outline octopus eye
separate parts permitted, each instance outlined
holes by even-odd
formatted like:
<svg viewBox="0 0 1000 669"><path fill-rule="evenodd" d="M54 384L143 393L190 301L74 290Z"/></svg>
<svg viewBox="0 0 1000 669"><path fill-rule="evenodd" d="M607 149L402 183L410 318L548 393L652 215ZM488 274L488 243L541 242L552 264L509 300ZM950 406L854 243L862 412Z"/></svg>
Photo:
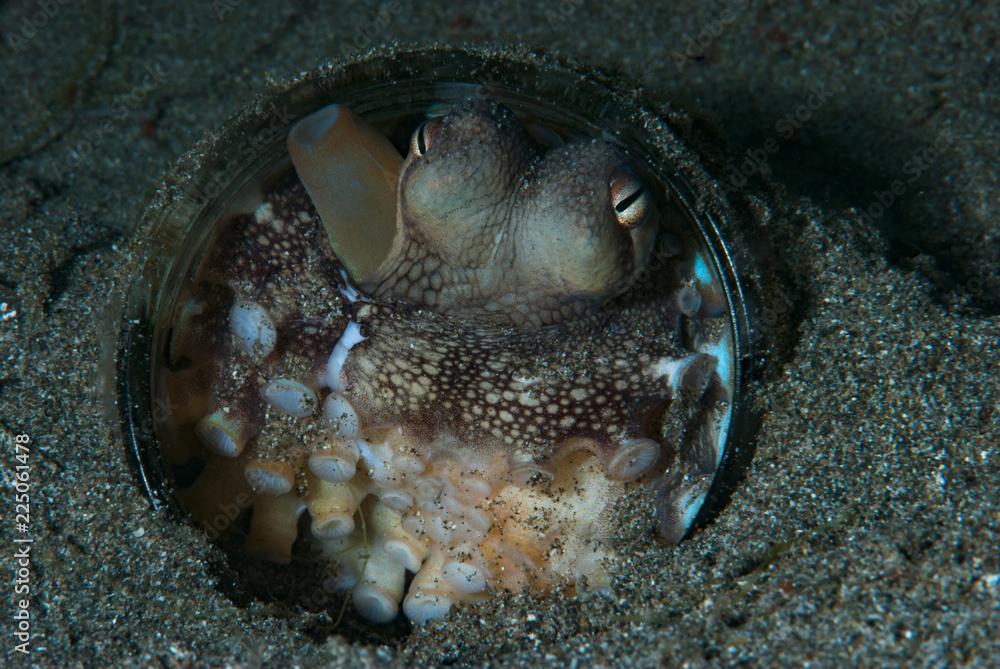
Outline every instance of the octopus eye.
<svg viewBox="0 0 1000 669"><path fill-rule="evenodd" d="M420 124L412 136L410 149L412 154L416 157L421 157L425 155L428 149L434 142L439 124L436 120L429 120Z"/></svg>
<svg viewBox="0 0 1000 669"><path fill-rule="evenodd" d="M615 173L612 178L609 186L611 206L617 221L621 226L627 229L633 228L642 222L651 206L651 196L644 184L636 175L629 171L622 170Z"/></svg>

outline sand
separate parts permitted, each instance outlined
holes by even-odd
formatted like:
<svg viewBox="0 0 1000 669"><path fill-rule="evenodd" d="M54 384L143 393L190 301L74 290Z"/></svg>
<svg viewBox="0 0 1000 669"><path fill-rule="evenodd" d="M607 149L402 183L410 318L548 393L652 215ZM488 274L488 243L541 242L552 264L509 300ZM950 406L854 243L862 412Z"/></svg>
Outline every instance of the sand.
<svg viewBox="0 0 1000 669"><path fill-rule="evenodd" d="M597 3L569 0L540 8L531 3L289 3L266 8L227 0L211 3L18 2L0 9L3 106L0 128L0 406L3 447L4 560L8 629L0 653L15 666L776 666L990 666L1000 663L1000 377L1000 257L996 155L1000 86L995 61L1000 19L996 6L905 1L875 9L823 3L793 10L757 2ZM189 526L151 510L125 453L117 415L106 402L116 315L108 303L114 269L128 262L129 237L158 178L190 147L276 81L392 38L541 45L639 82L649 98L677 105L730 156L718 168L722 179L769 177L766 231L788 309L770 311L762 324L777 340L754 392L761 419L751 460L715 521L675 549L662 548L641 531L629 535L628 559L616 569L613 595L499 599L404 635L364 631L336 615L246 595L224 554ZM20 538L30 538L30 655L17 653L15 579ZM15 524L16 434L30 436L30 521L24 533Z"/></svg>

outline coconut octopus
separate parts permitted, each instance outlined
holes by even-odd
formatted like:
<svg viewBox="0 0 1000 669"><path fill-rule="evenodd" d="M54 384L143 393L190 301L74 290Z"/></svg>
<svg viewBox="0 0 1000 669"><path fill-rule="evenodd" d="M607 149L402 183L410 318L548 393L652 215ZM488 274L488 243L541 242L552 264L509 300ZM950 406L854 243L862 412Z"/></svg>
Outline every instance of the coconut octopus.
<svg viewBox="0 0 1000 669"><path fill-rule="evenodd" d="M349 593L357 613L374 622L390 621L402 611L415 623L443 617L456 603L476 601L501 591L546 592L561 582L606 587L615 502L639 486L655 491L655 515L666 541L679 542L693 521L721 460L731 411L732 373L731 338L722 291L701 254L678 242L679 221L667 216L651 184L639 177L622 148L604 139L577 139L546 148L508 107L479 97L425 121L414 131L405 160L389 140L344 106L329 105L298 122L287 137L294 173L261 188L226 216L172 320L160 390L171 408L164 456L173 466L196 460L201 468L192 485L177 490L182 504L208 527L228 507L253 508L245 549L269 561L288 562L302 525L327 558L330 587Z"/></svg>

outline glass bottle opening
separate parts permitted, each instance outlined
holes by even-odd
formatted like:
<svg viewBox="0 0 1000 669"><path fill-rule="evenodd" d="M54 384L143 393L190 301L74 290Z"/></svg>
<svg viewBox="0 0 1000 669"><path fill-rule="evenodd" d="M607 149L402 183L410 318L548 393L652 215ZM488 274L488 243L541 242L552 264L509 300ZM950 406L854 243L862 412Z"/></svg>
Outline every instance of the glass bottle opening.
<svg viewBox="0 0 1000 669"><path fill-rule="evenodd" d="M597 82L552 63L535 64L537 74L501 61L499 65L465 53L438 53L420 51L410 63L369 61L337 71L319 73L269 99L253 114L233 124L202 154L183 191L166 195L149 211L149 252L126 310L133 315L123 335L118 372L128 435L139 458L143 479L154 500L175 494L183 499L217 454L205 458L204 417L220 407L206 405L194 413L170 393L171 375L177 373L178 361L170 352L180 323L201 308L190 300L204 272L205 259L219 243L219 231L235 210L256 210L260 193L279 192L298 182L285 149L285 138L293 122L331 102L345 105L383 134L404 156L414 131L425 118L440 116L468 97L490 97L512 109L537 145L550 150L580 138L607 138L623 147L637 173L651 187L662 221L653 253L662 255L650 268L674 273L672 300L685 320L690 347L686 358L652 357L634 372L649 374L678 390L698 361L710 357L724 397L714 416L714 462L700 466L711 474L700 487L660 489L659 495L671 495L673 542L692 526L731 442L732 415L739 410L742 377L741 362L746 356L746 319L738 283L716 224L728 213L718 205L704 208L697 184L704 178L666 125ZM354 502L359 527L394 521L372 507L385 501L409 536L431 536L425 543L437 546L434 531L407 521L415 492L388 483ZM235 548L252 530L246 516L259 492L260 478L244 498L195 514L212 536ZM337 592L354 588L355 604L372 621L395 616L356 587L375 580L368 561L332 587ZM434 568L456 583L457 593L466 587L453 573L478 581L477 563L445 555ZM419 580L423 564L430 564L435 555L419 557L400 549L407 579ZM358 454L357 468L376 480L372 464L378 457L367 440ZM314 389L317 406L339 401L335 384ZM284 539L290 546L303 521L289 510ZM436 76L403 77L407 68L419 72L430 61ZM366 69L385 75L385 68L403 70L383 79L360 76ZM391 565L382 570L390 582L404 571ZM436 618L434 605L408 609ZM423 472L437 466L429 461L413 465ZM280 504L268 502L268 513L281 514ZM315 525L318 504L306 514ZM575 477L587 467L576 462ZM554 93L563 92L569 104L564 104ZM309 496L301 490L282 494ZM488 576L489 565L478 567Z"/></svg>

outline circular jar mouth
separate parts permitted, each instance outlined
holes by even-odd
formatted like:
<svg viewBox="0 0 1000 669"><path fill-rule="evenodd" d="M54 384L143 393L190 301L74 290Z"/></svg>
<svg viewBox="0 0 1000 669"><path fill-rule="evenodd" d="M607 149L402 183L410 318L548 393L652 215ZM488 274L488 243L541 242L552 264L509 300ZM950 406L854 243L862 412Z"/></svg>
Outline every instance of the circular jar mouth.
<svg viewBox="0 0 1000 669"><path fill-rule="evenodd" d="M710 289L723 307L724 332L716 343L726 371L718 371L729 392L728 412L720 423L717 470L710 490L687 502L683 530L703 525L725 500L734 475L729 468L751 437L743 427L750 346L748 309L726 237L739 222L694 153L664 119L613 80L547 56L475 48L431 47L383 49L345 63L323 66L269 92L190 152L161 184L136 231L134 264L122 279L123 318L117 348L116 385L126 445L135 462L139 479L154 508L176 509L177 476L159 457L174 408L160 390L172 324L216 234L219 221L255 184L276 182L292 172L285 141L294 122L329 104L344 105L402 147L422 117L434 116L469 96L488 96L511 108L540 145L554 146L578 137L607 138L623 147L636 171L653 186L658 204L685 222L677 240L687 255L694 280Z"/></svg>

